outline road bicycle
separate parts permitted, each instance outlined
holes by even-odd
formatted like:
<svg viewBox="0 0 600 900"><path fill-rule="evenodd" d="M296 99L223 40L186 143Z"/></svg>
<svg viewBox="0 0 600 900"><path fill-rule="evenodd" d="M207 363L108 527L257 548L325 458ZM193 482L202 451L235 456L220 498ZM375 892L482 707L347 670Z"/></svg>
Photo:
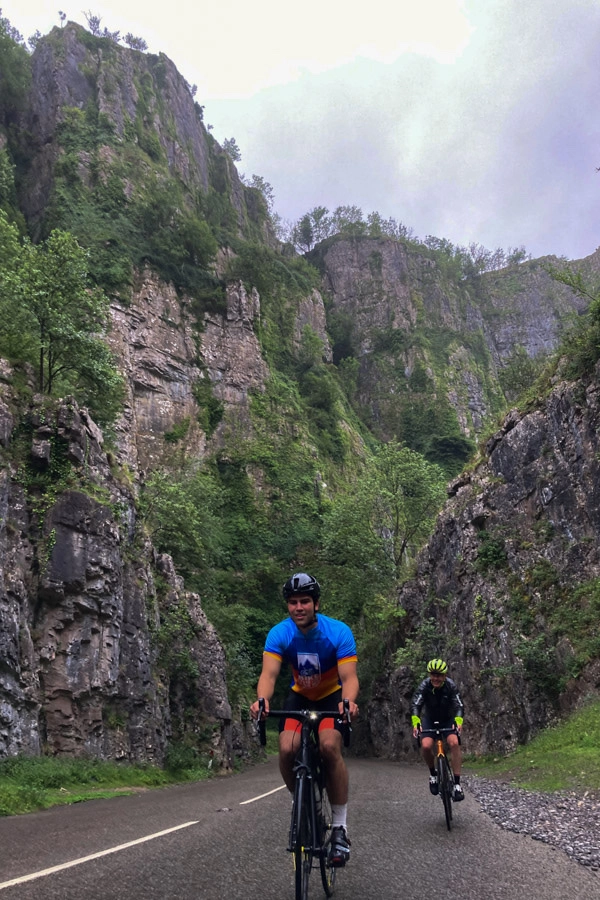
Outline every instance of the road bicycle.
<svg viewBox="0 0 600 900"><path fill-rule="evenodd" d="M419 747L423 736L430 736L434 738L435 767L438 780L439 794L443 802L446 822L448 830L452 828L453 809L454 777L444 747L444 741L446 736L451 733L457 734L460 744L460 735L455 727L439 728L439 722L433 722L433 729L419 729L418 739Z"/></svg>
<svg viewBox="0 0 600 900"><path fill-rule="evenodd" d="M351 731L350 724L349 703L345 699L343 716L337 711L314 711L270 710L267 716L296 719L301 725L299 749L294 763L295 785L287 850L293 854L295 877L295 900L307 900L309 880L312 869L319 867L325 896L331 897L334 890L337 868L329 864L329 855L332 825L331 808L325 785L325 774L318 742L318 725L323 718L334 718L344 722L343 737L344 745L348 747ZM266 741L266 734L264 718L264 701L259 699L259 712L258 723L260 742L264 747Z"/></svg>

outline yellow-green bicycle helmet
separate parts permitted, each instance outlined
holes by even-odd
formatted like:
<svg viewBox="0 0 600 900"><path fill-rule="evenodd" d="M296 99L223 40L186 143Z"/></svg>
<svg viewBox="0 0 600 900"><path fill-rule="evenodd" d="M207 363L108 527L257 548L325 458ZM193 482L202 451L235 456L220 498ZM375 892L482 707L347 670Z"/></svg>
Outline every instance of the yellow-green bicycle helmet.
<svg viewBox="0 0 600 900"><path fill-rule="evenodd" d="M440 674L446 674L448 670L448 666L444 660L438 658L430 660L427 666L427 670L429 674L433 673Z"/></svg>

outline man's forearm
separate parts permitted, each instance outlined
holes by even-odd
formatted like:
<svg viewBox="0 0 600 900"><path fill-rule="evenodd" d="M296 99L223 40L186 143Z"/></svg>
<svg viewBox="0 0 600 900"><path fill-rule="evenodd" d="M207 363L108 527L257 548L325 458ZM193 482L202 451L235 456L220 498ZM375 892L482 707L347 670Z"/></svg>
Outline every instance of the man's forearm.
<svg viewBox="0 0 600 900"><path fill-rule="evenodd" d="M272 679L262 676L259 679L257 686L257 698L263 698L269 702L274 692L275 684Z"/></svg>

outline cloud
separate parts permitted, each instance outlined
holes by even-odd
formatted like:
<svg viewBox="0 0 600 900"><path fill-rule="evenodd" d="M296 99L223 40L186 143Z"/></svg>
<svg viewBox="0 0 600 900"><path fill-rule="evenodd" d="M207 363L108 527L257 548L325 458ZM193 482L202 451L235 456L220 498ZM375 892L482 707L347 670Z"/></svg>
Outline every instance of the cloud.
<svg viewBox="0 0 600 900"><path fill-rule="evenodd" d="M597 52L600 11L597 0L387 0L307 0L299 7L276 0L225 0L209 6L174 0L165 8L137 0L105 0L92 8L107 28L143 36L152 52L166 52L189 82L198 86L197 98L218 140L234 136L242 152L241 172L263 176L274 188L276 210L286 219L295 220L314 206L360 205L365 214L375 209L412 227L418 235L434 234L460 244L477 241L491 248L524 245L536 256L551 253L576 258L589 254L599 245L600 144L597 108L600 80ZM2 0L3 13L27 36L38 28L43 34L59 22L54 0ZM68 17L85 24L81 10L66 10Z"/></svg>
<svg viewBox="0 0 600 900"><path fill-rule="evenodd" d="M468 44L452 65L414 54L404 54L390 65L362 58L325 73L305 73L293 84L270 88L244 101L214 101L207 103L206 117L217 133L234 133L242 151L241 170L263 175L274 187L276 208L284 218L294 220L314 206L360 205L366 213L375 209L414 228L419 235L434 234L460 244L477 241L491 248L525 245L534 255L556 254L576 258L591 253L600 242L598 215L600 148L596 110L600 73L596 60L599 13L596 4L582 0L557 6L535 0L526 5L504 1L468 6L473 31Z"/></svg>

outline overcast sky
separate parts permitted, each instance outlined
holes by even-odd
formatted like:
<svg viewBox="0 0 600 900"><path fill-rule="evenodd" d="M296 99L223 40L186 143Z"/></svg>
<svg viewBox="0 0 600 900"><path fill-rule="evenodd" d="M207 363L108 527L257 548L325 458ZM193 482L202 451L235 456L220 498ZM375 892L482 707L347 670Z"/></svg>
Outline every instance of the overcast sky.
<svg viewBox="0 0 600 900"><path fill-rule="evenodd" d="M375 210L412 228L417 236L436 235L457 244L480 243L491 249L524 246L535 257L553 253L577 260L600 246L600 24L599 0L304 0L297 4L275 0L222 0L194 5L187 0L152 3L147 0L107 0L76 8L68 0L0 0L3 15L27 38L37 30L44 34L59 23L59 8L72 20L86 25L84 11L101 17L101 27L145 38L151 52L164 52L198 91L196 97L217 140L234 137L242 153L240 173L263 176L273 187L276 211L284 220L295 221L315 206L357 205L365 215Z"/></svg>

